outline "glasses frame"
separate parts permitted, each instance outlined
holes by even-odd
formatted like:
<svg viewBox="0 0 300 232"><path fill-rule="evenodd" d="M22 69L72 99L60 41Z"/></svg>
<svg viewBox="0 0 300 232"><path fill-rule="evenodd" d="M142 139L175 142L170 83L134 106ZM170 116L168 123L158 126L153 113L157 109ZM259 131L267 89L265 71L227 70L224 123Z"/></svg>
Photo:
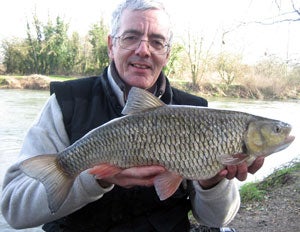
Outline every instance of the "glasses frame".
<svg viewBox="0 0 300 232"><path fill-rule="evenodd" d="M122 35L118 36L113 36L113 38L119 41L119 46L123 49L127 50L134 51L139 48L142 42L147 42L149 51L154 54L158 54L161 55L165 54L169 51L170 47L170 43L166 42L165 43L163 46L164 47L160 50L156 50L150 45L150 41L149 40L141 39L138 44L137 42L137 47L135 48L131 48L125 47L122 43L122 38L126 35Z"/></svg>

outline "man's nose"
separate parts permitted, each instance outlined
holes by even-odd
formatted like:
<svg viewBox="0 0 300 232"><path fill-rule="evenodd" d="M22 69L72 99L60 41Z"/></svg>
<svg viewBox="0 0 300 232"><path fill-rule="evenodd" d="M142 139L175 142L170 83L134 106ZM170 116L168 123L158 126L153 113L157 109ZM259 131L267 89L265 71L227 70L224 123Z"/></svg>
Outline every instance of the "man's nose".
<svg viewBox="0 0 300 232"><path fill-rule="evenodd" d="M146 40L141 40L139 45L135 51L135 53L143 57L148 56L150 56L151 55L149 42Z"/></svg>

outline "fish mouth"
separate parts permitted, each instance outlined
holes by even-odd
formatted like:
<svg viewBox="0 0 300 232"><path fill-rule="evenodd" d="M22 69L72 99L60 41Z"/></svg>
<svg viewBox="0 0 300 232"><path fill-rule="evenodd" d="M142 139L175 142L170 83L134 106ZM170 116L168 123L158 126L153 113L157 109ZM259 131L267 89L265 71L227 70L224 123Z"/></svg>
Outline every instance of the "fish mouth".
<svg viewBox="0 0 300 232"><path fill-rule="evenodd" d="M278 152L285 149L286 148L294 141L295 137L295 136L290 135L286 137L286 138L282 143L277 149L275 149L274 153L277 152Z"/></svg>
<svg viewBox="0 0 300 232"><path fill-rule="evenodd" d="M285 143L291 144L294 140L295 138L295 136L290 135L285 139Z"/></svg>

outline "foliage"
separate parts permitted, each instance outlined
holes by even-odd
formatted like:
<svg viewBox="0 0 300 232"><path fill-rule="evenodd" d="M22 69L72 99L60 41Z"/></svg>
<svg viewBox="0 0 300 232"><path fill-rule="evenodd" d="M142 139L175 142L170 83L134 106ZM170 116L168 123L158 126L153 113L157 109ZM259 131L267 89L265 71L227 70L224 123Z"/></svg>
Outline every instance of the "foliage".
<svg viewBox="0 0 300 232"><path fill-rule="evenodd" d="M27 35L26 39L22 40L15 39L10 41L3 41L2 46L4 57L3 63L6 67L6 73L30 74L35 73L47 75L58 74L62 75L94 73L99 73L108 63L107 49L106 42L107 28L102 21L98 24L95 24L89 32L88 45L84 44L82 46L78 33L74 32L69 38L68 33L68 26L63 19L58 16L53 23L49 18L47 23L43 24L34 13L32 25L27 21Z"/></svg>
<svg viewBox="0 0 300 232"><path fill-rule="evenodd" d="M266 191L271 189L274 188L282 187L285 184L290 181L291 175L291 173L300 169L300 163L298 162L292 162L290 163L289 163L285 166L281 168L280 168L266 178L261 182L257 184L258 188L266 190Z"/></svg>
<svg viewBox="0 0 300 232"><path fill-rule="evenodd" d="M222 52L217 55L213 55L211 49L214 42L208 43L204 37L187 30L186 36L181 43L173 43L168 63L164 69L165 74L173 80L179 86L187 91L201 91L201 95L215 96L255 98L261 99L265 98L269 99L300 98L300 68L299 64L292 65L273 56L267 56L256 65L248 66L243 64L241 56L224 52L221 47ZM58 17L52 22L49 18L46 24L40 21L34 13L32 23L27 22L27 35L25 39L15 38L3 41L0 48L3 55L3 64L0 68L0 73L26 75L30 74L55 75L93 75L101 73L109 63L109 58L107 52L107 42L108 28L102 19L97 23L93 24L85 37L80 37L77 32L68 33L69 26L62 18Z"/></svg>
<svg viewBox="0 0 300 232"><path fill-rule="evenodd" d="M292 179L291 174L296 171L299 171L300 167L300 163L299 160L295 159L286 165L276 170L262 181L257 183L247 183L240 187L240 193L242 201L243 202L259 201L263 200L268 191L272 191L272 189L276 188L280 188L282 187Z"/></svg>
<svg viewBox="0 0 300 232"><path fill-rule="evenodd" d="M181 44L177 43L174 43L170 52L170 55L169 60L167 66L164 67L164 72L167 76L171 78L177 74L178 76L178 66L180 62L180 57L182 56L182 52L184 49L184 48Z"/></svg>
<svg viewBox="0 0 300 232"><path fill-rule="evenodd" d="M259 201L263 199L265 192L264 190L260 190L255 183L245 183L240 189L240 193L242 202L257 201Z"/></svg>
<svg viewBox="0 0 300 232"><path fill-rule="evenodd" d="M206 51L204 48L204 41L205 43L204 37L194 34L189 30L187 32L187 37L184 41L184 46L187 56L187 62L189 67L190 73L191 74L192 84L194 87L198 85L203 77L205 72L206 72L208 67L208 63L210 62L209 57L210 49L209 47Z"/></svg>
<svg viewBox="0 0 300 232"><path fill-rule="evenodd" d="M89 67L90 70L93 70L93 72L99 73L108 65L109 61L107 53L107 44L106 40L108 32L108 28L105 25L103 20L101 20L98 24L94 24L93 23L92 28L89 32L89 41L92 46L92 51L91 55L92 59L92 67Z"/></svg>
<svg viewBox="0 0 300 232"><path fill-rule="evenodd" d="M228 54L227 54L223 52L218 57L216 61L216 69L219 75L226 86L228 86L232 84L234 80L242 76L241 67L242 67L241 62L241 57Z"/></svg>
<svg viewBox="0 0 300 232"><path fill-rule="evenodd" d="M25 47L24 41L15 38L10 41L6 40L3 41L2 46L5 55L3 61L3 63L6 67L6 72L9 73L23 73L23 69L29 68L28 67L26 63L24 65L24 62L26 59L28 53Z"/></svg>
<svg viewBox="0 0 300 232"><path fill-rule="evenodd" d="M258 74L264 77L269 79L274 78L281 78L286 76L287 74L287 67L286 63L285 63L276 57L270 56L271 57L267 57L259 62L255 67L255 74Z"/></svg>

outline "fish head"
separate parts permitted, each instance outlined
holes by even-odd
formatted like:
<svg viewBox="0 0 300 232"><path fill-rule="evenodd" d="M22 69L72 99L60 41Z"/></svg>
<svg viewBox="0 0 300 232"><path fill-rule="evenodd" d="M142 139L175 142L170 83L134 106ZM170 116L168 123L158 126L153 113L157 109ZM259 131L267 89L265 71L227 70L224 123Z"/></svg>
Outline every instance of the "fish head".
<svg viewBox="0 0 300 232"><path fill-rule="evenodd" d="M292 128L290 124L275 120L269 119L257 119L259 120L254 120L249 123L245 138L245 145L247 150L247 154L255 156L267 156L273 153L278 152L286 148L294 141L295 137L290 135Z"/></svg>

